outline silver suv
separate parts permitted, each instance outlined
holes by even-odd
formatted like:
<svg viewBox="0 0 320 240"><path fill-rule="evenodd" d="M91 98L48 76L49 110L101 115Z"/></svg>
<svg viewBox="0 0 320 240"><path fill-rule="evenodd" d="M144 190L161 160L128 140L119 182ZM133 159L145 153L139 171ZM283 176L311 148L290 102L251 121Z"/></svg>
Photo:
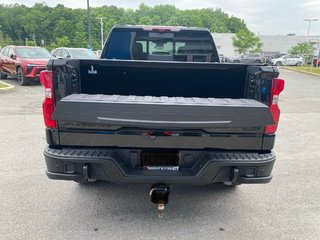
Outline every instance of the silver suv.
<svg viewBox="0 0 320 240"><path fill-rule="evenodd" d="M285 55L278 58L272 59L271 59L270 63L271 65L282 66L302 66L304 63L304 58L300 56L289 55Z"/></svg>

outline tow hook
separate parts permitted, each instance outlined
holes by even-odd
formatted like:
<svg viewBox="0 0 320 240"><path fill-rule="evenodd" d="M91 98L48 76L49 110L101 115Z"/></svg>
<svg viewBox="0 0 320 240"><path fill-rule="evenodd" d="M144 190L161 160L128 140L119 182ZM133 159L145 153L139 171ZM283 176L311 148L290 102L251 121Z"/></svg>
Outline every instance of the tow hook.
<svg viewBox="0 0 320 240"><path fill-rule="evenodd" d="M161 218L164 216L165 206L168 203L170 191L169 186L161 184L157 184L159 185L152 185L151 187L150 194L152 203L156 204L157 206L157 207L159 218Z"/></svg>

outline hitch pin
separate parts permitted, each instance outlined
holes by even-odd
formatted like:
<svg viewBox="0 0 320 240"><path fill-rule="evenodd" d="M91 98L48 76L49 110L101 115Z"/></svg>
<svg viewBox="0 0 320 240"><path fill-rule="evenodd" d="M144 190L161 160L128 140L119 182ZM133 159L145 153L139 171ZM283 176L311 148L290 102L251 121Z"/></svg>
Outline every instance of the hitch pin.
<svg viewBox="0 0 320 240"><path fill-rule="evenodd" d="M161 203L157 205L158 210L158 214L159 218L163 218L164 216L165 208L165 204Z"/></svg>

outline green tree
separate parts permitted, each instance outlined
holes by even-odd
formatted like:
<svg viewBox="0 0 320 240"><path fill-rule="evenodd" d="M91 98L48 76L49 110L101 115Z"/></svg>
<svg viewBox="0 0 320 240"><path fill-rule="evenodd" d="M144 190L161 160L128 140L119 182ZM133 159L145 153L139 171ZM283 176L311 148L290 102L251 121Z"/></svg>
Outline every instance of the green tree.
<svg viewBox="0 0 320 240"><path fill-rule="evenodd" d="M27 40L26 43L27 46L37 46L35 42L30 40Z"/></svg>
<svg viewBox="0 0 320 240"><path fill-rule="evenodd" d="M64 36L60 38L56 38L56 42L52 43L51 44L47 46L48 50L50 51L56 48L61 47L69 47L70 42L67 36Z"/></svg>
<svg viewBox="0 0 320 240"><path fill-rule="evenodd" d="M138 23L144 25L152 25L153 23L152 19L148 16L143 16L139 19Z"/></svg>
<svg viewBox="0 0 320 240"><path fill-rule="evenodd" d="M44 3L37 3L32 7L16 4L0 4L0 21L2 36L2 46L9 41L15 44L25 44L25 39L33 40L37 45L41 45L42 40L51 48L57 46L57 38L63 38L65 35L70 41L68 45L71 47L88 47L87 38L86 34L87 30L86 9L70 9L59 3L56 7L50 7ZM213 32L236 32L240 29L246 29L246 25L241 19L231 16L219 9L215 9L209 8L201 9L181 10L172 5L157 5L152 7L145 4L141 4L138 9L125 9L114 6L110 6L92 7L90 12L91 16L91 35L92 43L95 48L101 48L100 17L103 17L104 29L103 29L105 38L112 27L118 24L136 24L186 26L205 27L209 29ZM4 39L9 39L5 43Z"/></svg>
<svg viewBox="0 0 320 240"><path fill-rule="evenodd" d="M62 36L64 37L56 38L56 43L58 46L59 47L68 47L70 42L68 37L66 36Z"/></svg>
<svg viewBox="0 0 320 240"><path fill-rule="evenodd" d="M304 56L304 58L308 61L312 59L314 55L314 53L316 49L314 46L314 44L310 42L305 42L303 43L299 43L295 46L292 47L288 52L293 55L299 55Z"/></svg>
<svg viewBox="0 0 320 240"><path fill-rule="evenodd" d="M88 43L87 39L86 32L76 32L75 36L73 40L72 47L82 48L86 48L88 47Z"/></svg>
<svg viewBox="0 0 320 240"><path fill-rule="evenodd" d="M227 23L227 27L228 31L230 31L232 33L236 33L241 29L245 29L246 27L246 23L245 25L244 20L242 20L236 17L232 16L229 19L228 17Z"/></svg>
<svg viewBox="0 0 320 240"><path fill-rule="evenodd" d="M1 27L0 29L0 49L5 46L8 45L12 44L13 42L11 38L5 36L1 30Z"/></svg>
<svg viewBox="0 0 320 240"><path fill-rule="evenodd" d="M233 45L236 49L236 51L240 54L247 54L248 52L253 53L257 53L261 52L262 44L260 41L260 38L256 36L255 35L254 33L246 29L240 29L236 34L236 35L233 39Z"/></svg>
<svg viewBox="0 0 320 240"><path fill-rule="evenodd" d="M152 10L152 15L153 23L151 24L158 25L169 25L168 22L172 17L176 15L178 11L176 7L172 5L156 5Z"/></svg>

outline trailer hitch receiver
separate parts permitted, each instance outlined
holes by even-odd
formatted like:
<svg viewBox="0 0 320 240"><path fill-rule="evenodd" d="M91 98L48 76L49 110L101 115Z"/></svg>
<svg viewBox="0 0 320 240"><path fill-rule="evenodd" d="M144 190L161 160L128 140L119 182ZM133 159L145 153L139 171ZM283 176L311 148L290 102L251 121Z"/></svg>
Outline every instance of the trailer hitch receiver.
<svg viewBox="0 0 320 240"><path fill-rule="evenodd" d="M150 194L152 203L156 204L157 205L158 213L160 218L163 217L164 212L165 208L165 205L168 203L170 191L169 186L163 185L164 184L160 184L156 185L152 185L151 187Z"/></svg>

